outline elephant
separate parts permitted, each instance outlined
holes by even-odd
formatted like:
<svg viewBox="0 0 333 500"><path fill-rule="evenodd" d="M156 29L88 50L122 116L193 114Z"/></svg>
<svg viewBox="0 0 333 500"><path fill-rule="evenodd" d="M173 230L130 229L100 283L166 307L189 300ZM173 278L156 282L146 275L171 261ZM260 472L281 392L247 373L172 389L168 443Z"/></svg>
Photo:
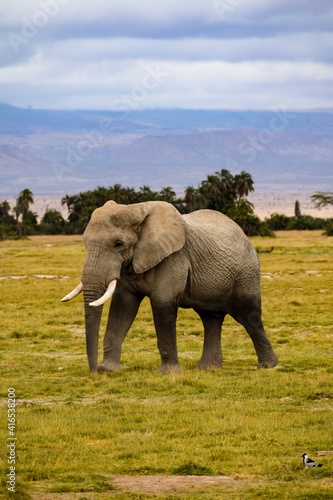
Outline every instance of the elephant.
<svg viewBox="0 0 333 500"><path fill-rule="evenodd" d="M200 317L204 330L203 351L196 368L201 369L222 368L221 332L224 318L228 314L245 327L253 343L258 359L258 368L269 368L277 365L278 359L266 334L261 315L260 264L256 250L239 226L225 215L214 210L204 209L183 215L170 203L163 201L151 201L125 205L110 201L94 211L83 235L86 254L81 283L61 301L66 302L83 291L84 301L87 357L91 373L116 372L122 370L120 362L122 343L136 316L142 299L147 295L150 300L161 361L158 371L165 374L182 371L178 359L176 335L176 323L178 308L192 308ZM98 365L98 340L103 304L112 297L103 345L104 355L102 363Z"/></svg>

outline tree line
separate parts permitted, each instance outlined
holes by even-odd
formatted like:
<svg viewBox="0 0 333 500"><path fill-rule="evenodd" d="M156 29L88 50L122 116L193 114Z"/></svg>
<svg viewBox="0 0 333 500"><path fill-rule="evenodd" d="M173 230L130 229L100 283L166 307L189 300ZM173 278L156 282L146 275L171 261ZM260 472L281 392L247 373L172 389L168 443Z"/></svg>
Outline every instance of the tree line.
<svg viewBox="0 0 333 500"><path fill-rule="evenodd" d="M300 215L295 208L295 217L288 217L281 214L272 214L270 218L262 221L255 215L253 205L247 198L248 194L254 190L254 183L251 175L244 171L233 176L227 169L222 169L203 180L197 188L189 186L185 189L183 197L177 197L176 193L171 186L162 187L160 191L154 191L147 184L137 189L116 184L109 187L98 187L97 189L64 196L61 201L62 205L67 208L68 216L66 221L58 210L48 208L39 222L37 215L29 208L34 203L33 194L28 188L21 191L16 200L16 204L12 209L7 201L0 202L0 239L11 237L22 237L35 234L82 234L94 210L109 200L113 200L118 203L127 204L151 201L166 201L173 204L181 213L189 213L199 209L213 209L225 214L237 222L248 236L259 235L265 236L274 235L273 230L284 229L322 229L329 225L330 221ZM333 203L333 193L317 193L311 197L318 207Z"/></svg>

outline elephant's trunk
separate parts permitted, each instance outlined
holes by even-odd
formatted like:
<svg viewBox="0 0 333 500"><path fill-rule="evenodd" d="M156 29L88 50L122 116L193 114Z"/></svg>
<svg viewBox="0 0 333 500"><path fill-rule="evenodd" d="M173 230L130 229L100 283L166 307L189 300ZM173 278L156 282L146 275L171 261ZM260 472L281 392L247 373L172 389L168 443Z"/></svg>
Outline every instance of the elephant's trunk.
<svg viewBox="0 0 333 500"><path fill-rule="evenodd" d="M91 374L97 372L98 347L99 331L104 302L109 299L112 295L117 283L117 280L113 280L109 285L104 295L97 293L94 291L84 291L85 320L86 322L86 347L89 366ZM96 294L98 298L96 299Z"/></svg>
<svg viewBox="0 0 333 500"><path fill-rule="evenodd" d="M85 290L84 293L85 322L86 338L86 349L90 372L93 373L97 372L98 358L98 346L99 332L102 313L103 309L103 305L96 307L91 307L89 304L93 301L99 298L102 293Z"/></svg>
<svg viewBox="0 0 333 500"><path fill-rule="evenodd" d="M98 346L99 332L103 308L103 304L96 307L91 306L90 304L98 300L104 293L106 288L105 283L105 279L96 268L85 265L82 278L83 286L85 317L86 343L86 348L89 367L91 373L96 373L98 364Z"/></svg>

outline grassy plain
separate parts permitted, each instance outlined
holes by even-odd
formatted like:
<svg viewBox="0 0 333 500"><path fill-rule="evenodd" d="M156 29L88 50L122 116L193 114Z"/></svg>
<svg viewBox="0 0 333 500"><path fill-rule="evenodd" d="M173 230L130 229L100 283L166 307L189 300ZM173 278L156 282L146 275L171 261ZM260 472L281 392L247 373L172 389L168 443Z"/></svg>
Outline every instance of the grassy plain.
<svg viewBox="0 0 333 500"><path fill-rule="evenodd" d="M144 300L137 318L124 343L122 359L123 371L117 374L89 375L85 353L82 297L63 305L59 300L78 283L84 258L84 251L80 237L33 237L28 240L0 242L1 429L2 492L11 498L68 499L114 498L119 499L161 498L170 499L333 498L333 342L332 319L333 287L333 239L316 232L279 232L276 238L254 238L253 242L260 251L264 320L268 334L280 358L280 364L274 370L257 370L254 349L245 331L230 318L225 322L223 337L224 365L221 371L200 372L192 369L199 358L203 341L200 321L193 311L180 311L178 321L178 344L183 373L164 377L155 371L159 361L149 302ZM16 391L16 494L7 492L8 455L7 401L8 387ZM301 457L303 451L323 463L322 469L304 470ZM163 480L181 476L176 486L163 488ZM198 476L203 480L195 484L187 483L185 477ZM150 482L144 486L134 486L142 477ZM205 484L206 476L216 477L216 482ZM107 311L105 307L102 320L105 326ZM319 457L318 451L332 452ZM261 252L274 246L272 253Z"/></svg>

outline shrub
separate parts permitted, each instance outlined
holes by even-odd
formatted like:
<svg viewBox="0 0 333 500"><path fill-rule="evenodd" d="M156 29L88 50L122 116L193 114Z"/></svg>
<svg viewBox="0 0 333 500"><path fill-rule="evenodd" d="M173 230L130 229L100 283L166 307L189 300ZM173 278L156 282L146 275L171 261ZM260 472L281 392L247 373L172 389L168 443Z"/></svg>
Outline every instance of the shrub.
<svg viewBox="0 0 333 500"><path fill-rule="evenodd" d="M333 236L333 220L330 220L327 225L325 229L324 235L325 234L327 236Z"/></svg>
<svg viewBox="0 0 333 500"><path fill-rule="evenodd" d="M243 217L233 217L233 220L243 229L244 233L248 236L274 236L274 233L267 223L265 221L263 222L255 215L250 215Z"/></svg>
<svg viewBox="0 0 333 500"><path fill-rule="evenodd" d="M265 221L272 230L312 230L325 229L329 221L326 219L313 217L309 215L305 215L298 217L293 216L289 217L283 214L273 213L269 219L265 219Z"/></svg>
<svg viewBox="0 0 333 500"><path fill-rule="evenodd" d="M289 218L289 222L286 229L291 230L307 230L324 229L326 224L326 220L324 219L319 218L315 218L309 215L304 215L300 217L291 217Z"/></svg>
<svg viewBox="0 0 333 500"><path fill-rule="evenodd" d="M280 230L286 230L290 219L291 218L283 214L273 213L270 217L269 219L265 219L265 220L267 224L273 231Z"/></svg>

